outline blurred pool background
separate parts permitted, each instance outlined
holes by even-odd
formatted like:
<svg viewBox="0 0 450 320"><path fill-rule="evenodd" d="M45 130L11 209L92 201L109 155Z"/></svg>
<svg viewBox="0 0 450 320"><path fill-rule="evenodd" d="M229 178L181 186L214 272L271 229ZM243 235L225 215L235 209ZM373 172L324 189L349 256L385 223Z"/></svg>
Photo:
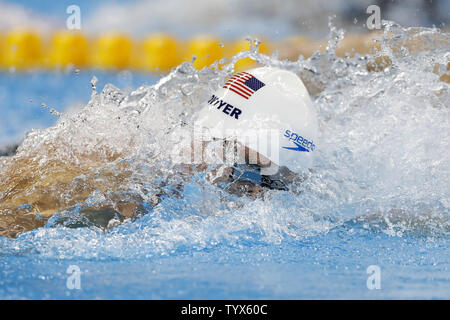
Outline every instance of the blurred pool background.
<svg viewBox="0 0 450 320"><path fill-rule="evenodd" d="M437 234L410 230L401 235L382 231L378 227L347 221L328 231L299 239L289 234L291 225L286 221L286 230L265 234L264 224L244 230L232 230L219 241L211 235L218 231L214 223L202 221L199 225L189 221L187 231L197 232L180 245L176 227L171 224L167 227L172 239L150 239L141 247L125 240L131 234L149 226L151 222L144 220L134 226L126 226L116 233L117 238L97 234L90 230L72 230L46 229L29 232L18 239L0 238L0 299L102 298L163 299L193 298L197 299L272 298L296 299L349 298L450 298L450 256L448 230L444 225ZM446 27L450 21L450 1L398 1L352 0L270 1L266 0L242 1L185 1L181 0L127 1L4 1L0 2L0 31L5 34L19 27L30 27L44 35L65 28L66 8L74 3L81 8L82 31L89 35L97 36L105 32L120 31L138 39L154 32L170 33L184 40L200 34L212 34L225 41L247 36L257 36L273 42L300 35L315 39L326 39L330 32L328 16L335 16L333 24L351 33L365 33L366 9L369 4L380 4L383 19L393 20L404 26ZM0 148L18 143L30 129L50 127L58 119L43 104L60 112L81 108L91 99L91 77L97 76L99 92L108 82L128 93L143 85L153 85L161 78L161 74L125 69L117 71L87 68L56 71L40 68L20 71L6 68L0 74ZM448 161L439 167L441 179L435 183L436 188L429 192L430 208L448 214L448 188L444 182ZM68 290L66 283L68 265L78 265L83 273L82 290ZM368 290L366 267L379 264L382 268L382 290ZM349 202L335 208L343 215L366 210L364 202ZM390 202L369 206L367 210L389 208ZM174 249L159 251L160 242L173 244ZM288 203L279 210L286 213L296 205ZM415 208L420 201L410 200L405 206ZM185 194L186 198L195 200L195 190ZM424 133L430 140L438 129ZM277 212L276 205L268 209L269 215ZM429 117L436 121L443 115L433 114ZM419 171L414 183L422 184ZM402 142L397 142L392 148L401 148ZM405 188L409 183L405 182L398 189ZM381 186L388 185L386 177ZM352 126L343 127L351 132ZM395 112L393 118L402 116Z"/></svg>

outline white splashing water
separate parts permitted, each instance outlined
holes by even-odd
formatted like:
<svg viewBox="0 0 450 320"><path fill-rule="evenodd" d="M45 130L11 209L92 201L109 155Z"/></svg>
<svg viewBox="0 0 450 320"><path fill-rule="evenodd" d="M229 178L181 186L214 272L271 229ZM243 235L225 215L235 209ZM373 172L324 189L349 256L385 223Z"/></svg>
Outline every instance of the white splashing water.
<svg viewBox="0 0 450 320"><path fill-rule="evenodd" d="M177 171L167 158L167 151L174 147L169 133L195 118L200 106L232 73L233 62L244 56L250 56L262 65L274 66L294 71L302 77L312 93L315 105L319 113L320 131L319 153L305 182L298 186L297 194L281 191L268 191L264 199L236 198L209 184L200 173L185 184L182 197L168 196L139 220L127 222L106 232L91 228L73 229L49 226L22 235L16 240L0 239L2 250L18 252L32 250L48 257L94 257L99 258L166 255L188 248L201 249L219 245L240 246L256 243L278 243L322 234L351 221L359 223L364 227L400 236L406 232L437 236L448 235L450 231L450 130L449 85L438 78L447 71L443 67L436 75L433 71L436 64L447 65L449 59L450 35L437 29L405 29L388 22L378 55L340 58L333 53L344 32L332 28L328 50L295 62L283 61L254 52L240 52L224 69L207 68L197 72L190 63L184 63L153 86L144 86L127 95L110 85L105 86L101 93L93 92L92 99L83 109L62 115L55 127L31 132L18 150L18 156L31 155L39 157L43 168L55 158L74 163L93 153L120 154L120 159L103 165L119 172L124 161L132 168L132 175L115 192L139 195L145 203L151 203L157 180L165 178ZM393 64L381 72L368 72L365 64L379 55L387 55ZM94 192L89 199L66 211L65 215L75 214L83 207L103 200L100 194ZM422 35L421 50L414 52L398 45L418 35ZM87 183L85 175L76 178L76 185ZM58 145L56 150L48 152L47 145ZM180 182L175 176L167 189Z"/></svg>

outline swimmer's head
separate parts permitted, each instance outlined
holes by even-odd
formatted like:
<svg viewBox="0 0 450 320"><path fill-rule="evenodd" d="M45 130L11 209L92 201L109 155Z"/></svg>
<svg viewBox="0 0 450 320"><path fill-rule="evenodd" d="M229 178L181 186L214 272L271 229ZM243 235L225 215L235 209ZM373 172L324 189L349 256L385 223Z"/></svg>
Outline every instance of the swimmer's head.
<svg viewBox="0 0 450 320"><path fill-rule="evenodd" d="M267 175L276 174L279 166L287 166L291 171L300 172L312 166L312 158L316 151L318 125L316 113L306 88L298 76L292 72L271 67L260 67L236 74L226 81L222 88L216 91L205 104L199 114L197 125L207 128L209 137L236 141L245 146L247 162L251 164L266 163L261 172Z"/></svg>

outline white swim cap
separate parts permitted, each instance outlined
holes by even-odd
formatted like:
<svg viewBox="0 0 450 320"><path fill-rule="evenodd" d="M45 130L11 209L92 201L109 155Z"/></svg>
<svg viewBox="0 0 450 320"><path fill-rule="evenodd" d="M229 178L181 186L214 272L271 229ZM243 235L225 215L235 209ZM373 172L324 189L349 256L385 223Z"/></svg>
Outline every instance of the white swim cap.
<svg viewBox="0 0 450 320"><path fill-rule="evenodd" d="M309 95L304 85L298 76L292 72L271 67L260 67L236 74L226 82L224 86L215 92L200 112L197 123L210 131L212 136L216 138L234 139L251 149L263 155L279 166L285 166L293 171L300 172L310 167L312 163L312 158L315 152L318 127L317 116Z"/></svg>

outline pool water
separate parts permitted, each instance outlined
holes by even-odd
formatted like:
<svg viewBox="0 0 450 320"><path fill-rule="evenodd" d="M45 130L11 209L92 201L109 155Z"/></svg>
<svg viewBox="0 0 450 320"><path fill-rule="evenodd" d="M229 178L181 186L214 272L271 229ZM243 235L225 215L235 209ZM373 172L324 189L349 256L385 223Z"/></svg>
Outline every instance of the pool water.
<svg viewBox="0 0 450 320"><path fill-rule="evenodd" d="M26 135L17 155L0 162L0 177L8 182L8 166L16 160L33 156L40 162L33 175L51 176L54 160L63 165L83 160L86 154L108 150L121 156L101 165L101 169L88 169L63 187L69 191L58 193L58 188L47 189L74 206L62 208L40 228L23 233L16 238L0 237L0 299L450 299L450 85L439 80L440 73L435 73L435 64L445 65L448 61L449 35L435 29L420 28L419 32L432 41L437 37L444 39L443 46L427 47L423 53L392 50L398 41L411 40L417 33L389 23L379 54L388 55L393 65L381 72L367 72L366 62L377 57L337 58L332 49L344 34L332 27L328 51L291 63L254 52L244 52L262 65L277 66L297 73L304 79L319 113L320 139L318 153L304 182L296 186L297 192L268 190L263 199L238 198L208 183L201 172L183 182L183 188L178 189L177 171L166 152L174 145L181 147L182 141L173 141L171 132L179 132L179 124L194 119L201 105L234 72L229 68L196 70L187 62L160 80L144 75L124 73L120 75L90 72L75 74L44 74L44 73L1 75L1 87L3 87L1 135L4 143L17 139L33 126L43 128ZM122 199L141 198L146 214L107 230L95 227L70 228L66 221L77 222L84 209L103 203L110 192ZM108 191L95 190L84 200L73 200L80 187L86 188L103 179L102 170L120 175L127 166L127 178L111 184ZM160 202L152 205L155 187L160 179L168 179L167 192ZM99 80L92 95L90 79L94 73ZM40 106L42 102L64 114L59 116ZM57 145L57 152L48 152L47 145ZM39 192L37 185L22 192Z"/></svg>
<svg viewBox="0 0 450 320"><path fill-rule="evenodd" d="M449 267L448 239L426 239L409 236L400 238L356 228L339 228L325 235L315 236L303 241L285 240L278 245L244 244L235 247L218 245L212 248L199 250L180 250L171 254L148 258L138 255L134 258L41 258L39 252L16 253L12 250L6 259L1 260L1 297L9 299L160 299L353 299L448 299L450 282ZM380 266L380 289L369 290L367 286L367 269L371 264ZM80 289L69 290L67 286L68 268L72 265L79 266L81 273ZM71 235L66 235L68 242Z"/></svg>

